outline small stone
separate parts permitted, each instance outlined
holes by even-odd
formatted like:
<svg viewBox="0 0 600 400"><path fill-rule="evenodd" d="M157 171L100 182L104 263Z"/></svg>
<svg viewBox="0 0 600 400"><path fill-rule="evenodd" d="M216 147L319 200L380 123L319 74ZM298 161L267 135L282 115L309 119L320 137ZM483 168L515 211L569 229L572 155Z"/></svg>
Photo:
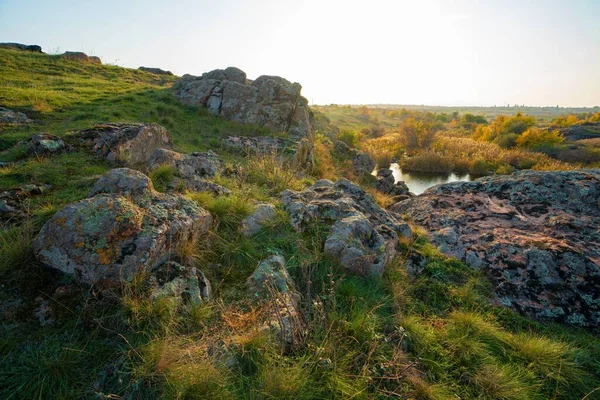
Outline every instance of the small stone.
<svg viewBox="0 0 600 400"><path fill-rule="evenodd" d="M267 203L264 203L256 205L254 212L247 217L242 221L242 231L246 236L250 236L255 234L259 232L262 228L266 224L274 219L277 215L277 211L274 205Z"/></svg>

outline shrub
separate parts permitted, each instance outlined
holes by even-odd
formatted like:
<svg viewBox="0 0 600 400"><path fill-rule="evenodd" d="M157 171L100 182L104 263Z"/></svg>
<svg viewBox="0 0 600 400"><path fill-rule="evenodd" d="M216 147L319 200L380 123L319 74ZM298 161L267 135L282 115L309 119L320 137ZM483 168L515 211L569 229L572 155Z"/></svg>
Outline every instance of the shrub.
<svg viewBox="0 0 600 400"><path fill-rule="evenodd" d="M430 151L425 151L413 157L402 159L402 168L408 170L426 172L449 172L453 170L454 163L451 158L439 153Z"/></svg>
<svg viewBox="0 0 600 400"><path fill-rule="evenodd" d="M359 141L359 134L358 132L346 129L342 129L339 133L338 132L337 139L345 143L349 146L354 148L358 147Z"/></svg>
<svg viewBox="0 0 600 400"><path fill-rule="evenodd" d="M562 136L558 130L542 129L532 127L519 136L515 143L520 147L527 147L534 148L546 145L550 145L562 143L564 141L564 137Z"/></svg>

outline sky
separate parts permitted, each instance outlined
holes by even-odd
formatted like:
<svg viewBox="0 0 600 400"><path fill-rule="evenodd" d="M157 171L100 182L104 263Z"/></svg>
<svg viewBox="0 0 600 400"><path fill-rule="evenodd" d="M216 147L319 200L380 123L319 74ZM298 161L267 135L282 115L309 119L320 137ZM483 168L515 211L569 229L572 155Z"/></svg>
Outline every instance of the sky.
<svg viewBox="0 0 600 400"><path fill-rule="evenodd" d="M482 106L517 104L537 106L600 106L600 0L361 0L101 0L0 0L0 41L41 45L45 52L81 51L101 57L104 63L136 68L142 65L170 70L179 75L198 75L213 69L235 66L244 70L251 79L264 75L278 75L302 84L304 94L311 104L406 104Z"/></svg>

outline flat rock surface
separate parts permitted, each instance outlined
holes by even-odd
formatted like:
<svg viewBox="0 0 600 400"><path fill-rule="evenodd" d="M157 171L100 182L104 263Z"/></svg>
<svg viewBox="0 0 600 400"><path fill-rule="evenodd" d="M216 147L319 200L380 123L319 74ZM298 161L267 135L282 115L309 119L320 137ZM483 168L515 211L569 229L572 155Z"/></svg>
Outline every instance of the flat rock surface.
<svg viewBox="0 0 600 400"><path fill-rule="evenodd" d="M429 230L432 241L446 254L457 257L473 267L483 269L494 283L497 300L529 316L579 326L600 327L600 169L573 171L522 171L512 175L487 177L471 182L456 182L431 188L422 195L391 206L394 211L407 213L414 222Z"/></svg>

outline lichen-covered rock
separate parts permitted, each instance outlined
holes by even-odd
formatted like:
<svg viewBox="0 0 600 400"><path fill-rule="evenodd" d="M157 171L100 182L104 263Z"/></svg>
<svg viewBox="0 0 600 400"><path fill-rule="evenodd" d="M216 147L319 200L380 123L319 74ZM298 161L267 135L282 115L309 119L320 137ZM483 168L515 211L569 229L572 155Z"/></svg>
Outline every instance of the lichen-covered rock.
<svg viewBox="0 0 600 400"><path fill-rule="evenodd" d="M295 287L294 283L285 266L285 260L282 256L274 255L260 262L256 269L247 281L247 285L255 298L266 306L269 317L266 323L266 328L274 330L285 345L296 345L305 335L305 325L299 310L300 296Z"/></svg>
<svg viewBox="0 0 600 400"><path fill-rule="evenodd" d="M92 197L70 204L49 219L33 242L35 254L44 264L68 274L73 274L79 281L91 284L100 280L116 282L130 279L138 272L150 270L176 254L179 245L183 242L194 240L200 235L206 233L212 221L211 215L194 202L181 196L162 194L155 192L149 179L138 171L122 168L109 171L92 190Z"/></svg>
<svg viewBox="0 0 600 400"><path fill-rule="evenodd" d="M8 108L0 107L0 125L21 125L26 124L34 122L23 113L14 111Z"/></svg>
<svg viewBox="0 0 600 400"><path fill-rule="evenodd" d="M202 272L194 267L186 267L174 261L170 261L161 265L154 271L149 280L152 287L151 294L151 299L157 299L166 297L174 299L177 301L197 306L202 304L210 300L212 295L211 286L209 281Z"/></svg>
<svg viewBox="0 0 600 400"><path fill-rule="evenodd" d="M89 56L86 54L82 52L75 52L67 51L61 55L62 58L73 61L93 63L94 64L102 64L101 60L99 57L95 56Z"/></svg>
<svg viewBox="0 0 600 400"><path fill-rule="evenodd" d="M25 147L26 151L29 156L42 157L72 151L72 147L64 142L64 140L57 136L46 133L42 133L33 136L30 140L23 143Z"/></svg>
<svg viewBox="0 0 600 400"><path fill-rule="evenodd" d="M139 70L151 73L158 75L162 75L173 76L173 73L170 71L163 70L159 68L147 67L142 66L137 69Z"/></svg>
<svg viewBox="0 0 600 400"><path fill-rule="evenodd" d="M267 203L256 204L255 210L247 217L242 221L242 230L244 234L248 236L253 235L259 232L266 224L274 219L277 215L277 211L274 205Z"/></svg>
<svg viewBox="0 0 600 400"><path fill-rule="evenodd" d="M381 208L370 195L357 185L345 179L340 179L336 183L326 180L317 181L313 186L299 192L288 190L282 194L283 209L288 212L292 225L300 230L307 224L313 222L327 223L333 225L325 244L325 251L338 258L349 271L361 275L380 276L383 272L384 267L396 254L395 248L398 242L398 234L409 239L412 233L409 225L401 221L398 216Z"/></svg>
<svg viewBox="0 0 600 400"><path fill-rule="evenodd" d="M496 297L499 302L532 317L587 327L600 327L600 321L600 220L600 170L561 171L523 171L507 176L485 177L472 182L456 182L430 188L423 194L397 204L391 208L399 212L404 212L430 232L432 241L446 254L459 258L471 266L485 271L494 283Z"/></svg>
<svg viewBox="0 0 600 400"><path fill-rule="evenodd" d="M171 140L168 131L163 127L157 124L146 124L142 123L126 124L114 124L100 124L89 129L77 132L76 135L80 140L81 144L93 150L99 157L111 162L121 165L135 166L147 164L155 150L162 148L167 148L171 146Z"/></svg>

